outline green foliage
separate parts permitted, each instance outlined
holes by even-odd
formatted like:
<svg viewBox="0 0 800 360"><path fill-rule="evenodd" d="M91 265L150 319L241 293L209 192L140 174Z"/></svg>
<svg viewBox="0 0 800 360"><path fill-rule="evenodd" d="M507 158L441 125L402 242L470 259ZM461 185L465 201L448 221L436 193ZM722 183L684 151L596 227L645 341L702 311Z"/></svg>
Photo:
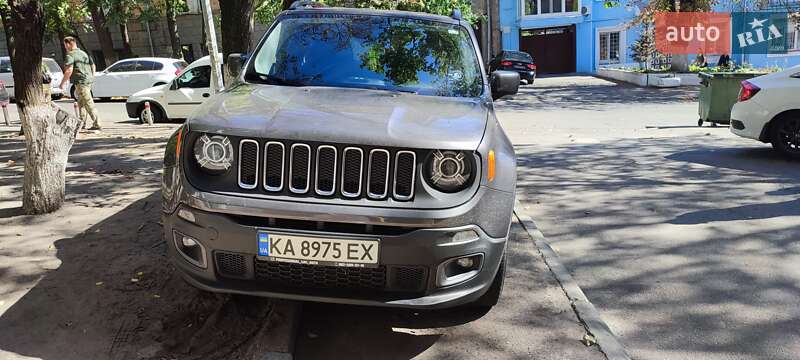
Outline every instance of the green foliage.
<svg viewBox="0 0 800 360"><path fill-rule="evenodd" d="M362 8L366 8L388 10L399 10L419 12L450 16L454 9L459 9L465 21L474 24L481 20L483 16L473 12L472 7L472 2L469 0L320 0L319 2L328 6ZM258 0L255 11L255 16L256 20L262 23L267 24L271 23L281 10L281 0Z"/></svg>
<svg viewBox="0 0 800 360"><path fill-rule="evenodd" d="M86 21L90 16L89 12L84 3L77 0L44 0L43 6L45 29L44 37L47 39L52 39L60 34L75 34L81 32L86 32L91 30L90 24Z"/></svg>
<svg viewBox="0 0 800 360"><path fill-rule="evenodd" d="M633 60L640 63L641 67L647 70L652 59L657 53L655 42L655 36L653 28L646 24L639 29L639 37L630 45L631 55Z"/></svg>

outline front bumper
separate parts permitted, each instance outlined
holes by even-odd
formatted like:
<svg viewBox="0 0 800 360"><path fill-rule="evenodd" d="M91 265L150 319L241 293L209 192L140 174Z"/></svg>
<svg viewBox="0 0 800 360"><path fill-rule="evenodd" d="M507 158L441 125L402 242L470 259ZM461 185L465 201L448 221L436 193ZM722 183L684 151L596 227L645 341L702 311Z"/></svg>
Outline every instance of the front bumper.
<svg viewBox="0 0 800 360"><path fill-rule="evenodd" d="M177 215L178 211L163 214L164 231L169 255L188 282L199 288L210 291L309 301L410 308L438 308L454 306L471 302L483 295L492 284L505 250L507 237L493 238L476 225L439 228L410 228L404 233L390 235L380 234L358 234L310 230L297 225L303 223L297 220L271 223L270 219L204 211L183 204L179 208L194 213L195 221L190 222ZM385 289L339 288L335 286L341 280L333 279L338 268L310 265L286 264L284 271L298 271L290 276L298 282L293 286L264 276L259 269L266 264L257 258L257 234L259 230L322 236L333 238L378 238L380 243L379 263L385 274ZM483 254L480 270L471 279L443 288L437 285L440 264L450 259L473 254ZM202 268L190 262L179 251L173 237L176 232L191 237L201 243L205 249L206 267ZM303 286L303 276L330 277L332 286ZM237 269L243 270L232 276L229 270L231 256L238 257ZM471 232L476 236L454 240L454 234ZM355 277L361 269L344 269ZM304 279L318 284L318 279ZM408 269L417 269L411 276Z"/></svg>

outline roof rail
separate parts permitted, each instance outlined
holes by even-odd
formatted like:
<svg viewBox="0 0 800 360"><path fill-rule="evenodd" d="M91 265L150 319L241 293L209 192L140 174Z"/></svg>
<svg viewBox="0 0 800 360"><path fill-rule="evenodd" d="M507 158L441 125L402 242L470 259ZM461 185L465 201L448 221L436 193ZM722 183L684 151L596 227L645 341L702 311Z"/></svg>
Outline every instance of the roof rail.
<svg viewBox="0 0 800 360"><path fill-rule="evenodd" d="M460 9L453 9L451 16L451 18L455 19L460 21L463 20L462 14Z"/></svg>
<svg viewBox="0 0 800 360"><path fill-rule="evenodd" d="M309 9L325 7L324 4L315 1L305 0L299 0L294 2L290 5L290 6L288 10Z"/></svg>

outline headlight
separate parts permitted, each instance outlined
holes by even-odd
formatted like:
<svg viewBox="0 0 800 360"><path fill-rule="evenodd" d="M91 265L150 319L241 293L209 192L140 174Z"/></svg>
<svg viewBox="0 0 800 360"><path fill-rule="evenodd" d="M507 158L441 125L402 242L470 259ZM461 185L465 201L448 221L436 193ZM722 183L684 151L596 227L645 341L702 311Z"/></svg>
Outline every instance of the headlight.
<svg viewBox="0 0 800 360"><path fill-rule="evenodd" d="M460 191L469 186L474 176L474 159L471 153L467 152L446 150L444 151L436 150L431 153L426 162L424 169L424 175L429 184L437 190L447 193L452 193Z"/></svg>
<svg viewBox="0 0 800 360"><path fill-rule="evenodd" d="M194 143L194 155L197 162L200 167L212 173L220 173L225 172L231 167L233 160L233 147L227 137L218 135L209 136L204 134Z"/></svg>

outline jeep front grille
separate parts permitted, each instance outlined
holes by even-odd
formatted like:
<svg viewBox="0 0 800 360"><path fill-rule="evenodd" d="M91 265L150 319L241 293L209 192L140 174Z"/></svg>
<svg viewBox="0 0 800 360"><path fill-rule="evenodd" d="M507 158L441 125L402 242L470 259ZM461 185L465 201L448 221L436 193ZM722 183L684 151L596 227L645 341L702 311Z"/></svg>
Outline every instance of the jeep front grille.
<svg viewBox="0 0 800 360"><path fill-rule="evenodd" d="M409 201L413 200L417 165L417 156L415 151L374 148L366 149L361 147L330 144L287 143L276 141L261 142L253 139L241 139L239 143L238 166L239 179L238 185L241 189L262 191L268 194L287 194L298 196L337 197L347 199L355 199L368 198L374 200L384 200L391 197L399 201Z"/></svg>

